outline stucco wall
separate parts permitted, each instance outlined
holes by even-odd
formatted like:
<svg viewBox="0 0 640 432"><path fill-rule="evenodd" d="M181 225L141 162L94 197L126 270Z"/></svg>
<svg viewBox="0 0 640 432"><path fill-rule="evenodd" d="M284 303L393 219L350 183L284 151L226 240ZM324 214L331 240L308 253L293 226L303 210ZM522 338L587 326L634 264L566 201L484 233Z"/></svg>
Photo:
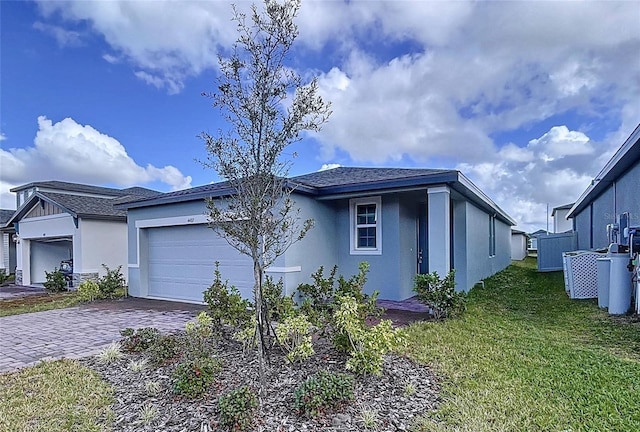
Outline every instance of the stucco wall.
<svg viewBox="0 0 640 432"><path fill-rule="evenodd" d="M573 225L571 220L567 220L566 217L570 209L562 209L556 211L553 217L555 222L553 223L554 229L554 233L562 233L571 230Z"/></svg>
<svg viewBox="0 0 640 432"><path fill-rule="evenodd" d="M593 213L593 220L590 220L590 205L586 206L581 212L576 215L576 230L578 234L578 249L603 248L608 246L606 231L606 224L617 223L620 213L629 212L633 225L640 225L640 160L621 176L602 193L592 201ZM589 241L592 234L593 242Z"/></svg>
<svg viewBox="0 0 640 432"><path fill-rule="evenodd" d="M459 201L454 201L454 266L456 274L457 289L468 291L479 281L496 273L507 267L511 260L511 227L496 218L495 227L496 247L494 256L489 256L489 215L469 202Z"/></svg>
<svg viewBox="0 0 640 432"><path fill-rule="evenodd" d="M518 233L512 233L511 238L511 260L523 260L527 255L527 239L525 235Z"/></svg>
<svg viewBox="0 0 640 432"><path fill-rule="evenodd" d="M79 223L79 244L81 251L81 255L78 261L74 260L74 273L82 274L89 273L98 273L100 277L106 275L106 270L102 267L102 263L114 270L119 266L123 266L121 270L126 280L128 278L127 265L127 224L124 222L99 220L81 219ZM76 243L75 248L79 247Z"/></svg>

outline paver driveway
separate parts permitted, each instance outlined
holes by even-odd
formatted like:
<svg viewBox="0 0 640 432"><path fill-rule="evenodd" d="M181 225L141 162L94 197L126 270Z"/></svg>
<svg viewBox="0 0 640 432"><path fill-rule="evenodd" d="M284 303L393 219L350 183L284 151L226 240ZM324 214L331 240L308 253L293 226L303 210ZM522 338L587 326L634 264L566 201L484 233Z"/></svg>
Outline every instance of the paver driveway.
<svg viewBox="0 0 640 432"><path fill-rule="evenodd" d="M129 299L119 302L112 302L10 316L0 318L0 374L36 364L40 361L63 358L77 358L96 354L107 345L121 338L119 331L124 328L155 327L164 332L183 329L186 322L192 319L203 307L176 303L136 299Z"/></svg>

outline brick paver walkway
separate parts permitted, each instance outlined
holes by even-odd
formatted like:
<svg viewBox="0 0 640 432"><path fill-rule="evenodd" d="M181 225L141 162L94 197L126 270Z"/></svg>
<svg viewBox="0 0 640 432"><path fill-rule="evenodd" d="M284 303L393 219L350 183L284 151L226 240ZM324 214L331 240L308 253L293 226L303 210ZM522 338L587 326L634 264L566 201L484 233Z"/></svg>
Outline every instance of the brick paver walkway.
<svg viewBox="0 0 640 432"><path fill-rule="evenodd" d="M78 358L96 354L107 345L121 338L119 331L124 328L155 327L164 332L183 329L186 322L194 318L196 312L187 307L183 310L144 310L127 308L120 310L80 306L71 308L0 317L0 373L8 372L24 367L34 365L43 360L66 358Z"/></svg>

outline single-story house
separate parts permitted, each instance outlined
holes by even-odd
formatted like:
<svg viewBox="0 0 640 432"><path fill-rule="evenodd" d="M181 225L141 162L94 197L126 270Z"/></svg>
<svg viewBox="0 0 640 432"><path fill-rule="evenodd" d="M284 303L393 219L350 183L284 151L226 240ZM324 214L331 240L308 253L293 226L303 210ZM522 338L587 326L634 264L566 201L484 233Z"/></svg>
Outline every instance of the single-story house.
<svg viewBox="0 0 640 432"><path fill-rule="evenodd" d="M6 275L15 273L16 263L16 245L14 239L15 230L13 226L7 226L8 223L15 211L16 210L0 209L0 238L1 242L0 246L0 269L4 269Z"/></svg>
<svg viewBox="0 0 640 432"><path fill-rule="evenodd" d="M73 285L77 286L83 280L97 278L105 273L102 263L114 269L121 264L126 274L127 254L127 229L126 214L124 210L114 208L114 204L132 199L157 195L157 191L136 187L121 190L117 189L57 181L32 182L10 190L16 194L17 209L7 223L15 228L16 238L16 283L23 285L39 284L46 281L45 273L60 267L61 261L72 260L73 270Z"/></svg>
<svg viewBox="0 0 640 432"><path fill-rule="evenodd" d="M315 226L303 240L293 245L265 272L277 279L282 277L287 293L295 291L299 284L311 281L310 275L323 265L327 272L336 264L339 272L347 277L356 273L360 262L367 261L370 265L367 291L379 290L381 298L399 300L411 297L415 274L437 271L442 277L455 268L457 289L467 291L481 280L505 268L511 261L510 237L513 220L459 171L451 170L343 167L290 178L289 182L294 188L293 197L303 219L314 218ZM208 226L205 197L224 199L231 191L225 183L216 183L130 202L117 206L128 211L129 294L134 296L195 302L202 302L202 293L213 281L214 262L219 261L222 277L238 288L244 296L250 298L253 285L252 263L248 257L240 254Z"/></svg>
<svg viewBox="0 0 640 432"><path fill-rule="evenodd" d="M528 255L528 242L529 238L528 234L522 231L513 229L511 231L511 260L524 260Z"/></svg>
<svg viewBox="0 0 640 432"><path fill-rule="evenodd" d="M570 204L562 205L563 206L554 207L552 212L553 224L554 233L562 233L572 231L573 227L573 223L572 218L567 218L569 211L573 206L574 202Z"/></svg>
<svg viewBox="0 0 640 432"><path fill-rule="evenodd" d="M593 180L591 184L582 194L569 211L568 217L573 218L573 228L577 235L577 249L592 249L605 248L609 246L607 231L607 225L619 223L621 215L626 215L631 226L640 226L640 123L633 132Z"/></svg>

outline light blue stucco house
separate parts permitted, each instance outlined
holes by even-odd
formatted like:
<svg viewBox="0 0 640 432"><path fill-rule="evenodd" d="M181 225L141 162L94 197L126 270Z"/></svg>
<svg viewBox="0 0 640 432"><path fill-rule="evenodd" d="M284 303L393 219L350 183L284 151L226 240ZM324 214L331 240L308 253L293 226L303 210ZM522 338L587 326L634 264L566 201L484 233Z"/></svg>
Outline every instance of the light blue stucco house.
<svg viewBox="0 0 640 432"><path fill-rule="evenodd" d="M640 225L640 123L633 132L593 180L591 185L586 189L572 207L567 216L573 219L573 228L577 235L577 249L592 249L607 248L609 244L606 227L609 224L618 223L621 215L627 213L630 225L635 226Z"/></svg>
<svg viewBox="0 0 640 432"><path fill-rule="evenodd" d="M436 271L442 276L453 268L456 272L457 289L467 291L481 280L505 268L511 261L511 226L516 223L458 170L372 168L352 168L342 167L290 178L295 189L292 197L301 211L301 218L314 218L315 226L303 240L293 245L266 273L276 278L283 278L287 292L294 292L300 283L309 282L311 274L321 266L328 270L338 264L340 274L347 276L356 274L359 262L366 261L371 265L366 290L380 290L380 298L398 300L411 297L415 274ZM233 249L207 225L205 197L224 198L230 191L224 182L165 194L121 205L128 211L129 293L134 296L196 302L202 302L202 292L211 284L215 260L219 261L221 274L247 297L251 297L253 274L250 260Z"/></svg>

